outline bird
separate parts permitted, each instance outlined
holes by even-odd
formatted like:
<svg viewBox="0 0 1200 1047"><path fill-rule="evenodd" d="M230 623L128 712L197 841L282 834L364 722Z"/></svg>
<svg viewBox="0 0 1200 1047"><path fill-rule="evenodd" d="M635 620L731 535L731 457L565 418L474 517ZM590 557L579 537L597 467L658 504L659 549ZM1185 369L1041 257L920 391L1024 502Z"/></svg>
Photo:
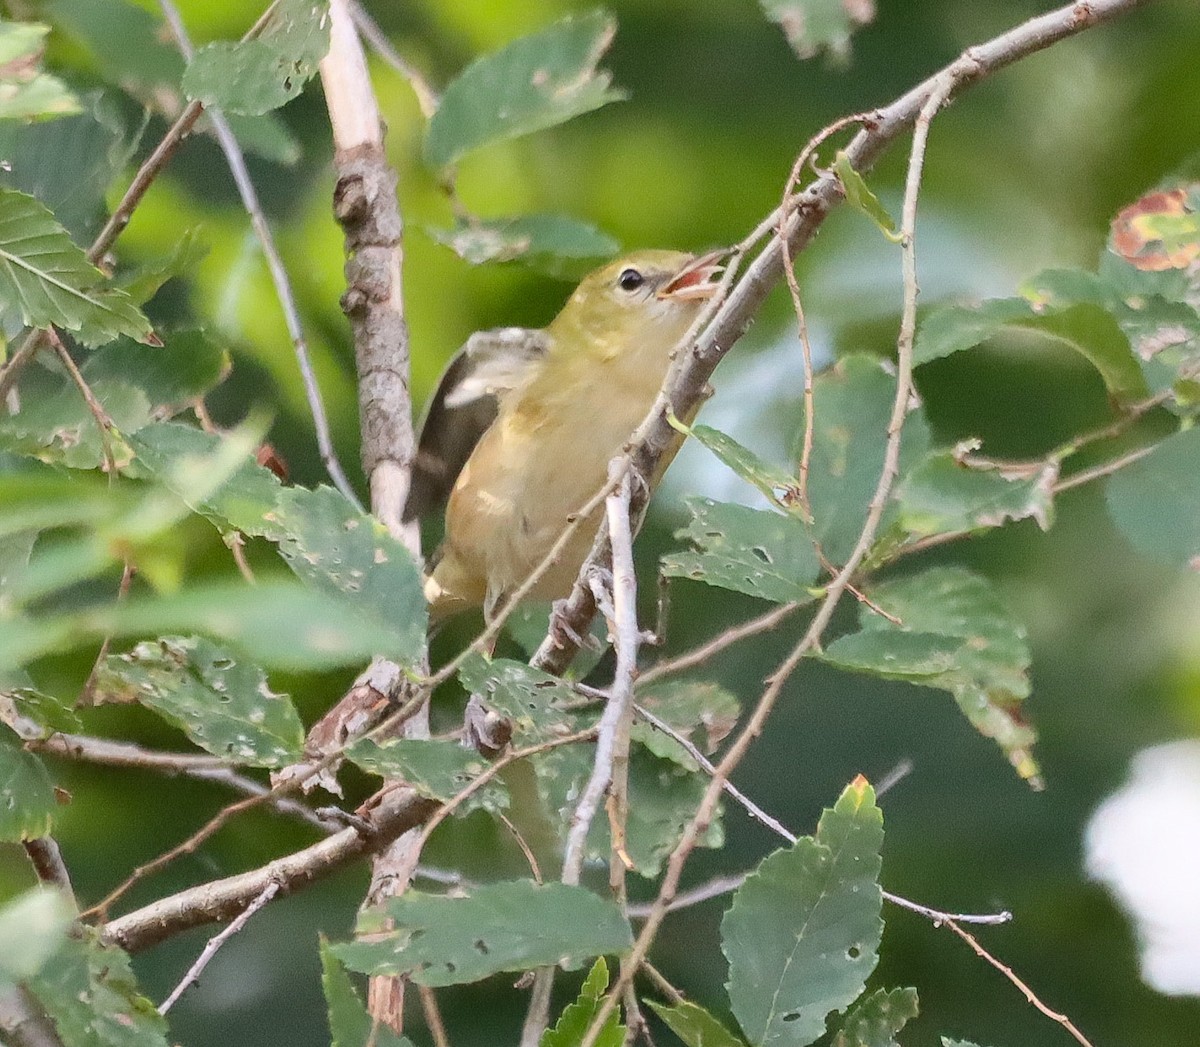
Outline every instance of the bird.
<svg viewBox="0 0 1200 1047"><path fill-rule="evenodd" d="M473 334L447 366L428 405L421 427L404 518L413 519L445 505L445 538L428 563L424 589L433 626L460 612L478 608L490 622L547 555L574 516L605 484L609 465L653 406L669 369L672 353L718 288L721 251L700 255L664 250L641 250L617 259L587 274L545 329L503 328ZM524 598L543 601L566 597L592 545L604 507L600 506L578 526L560 555Z"/></svg>

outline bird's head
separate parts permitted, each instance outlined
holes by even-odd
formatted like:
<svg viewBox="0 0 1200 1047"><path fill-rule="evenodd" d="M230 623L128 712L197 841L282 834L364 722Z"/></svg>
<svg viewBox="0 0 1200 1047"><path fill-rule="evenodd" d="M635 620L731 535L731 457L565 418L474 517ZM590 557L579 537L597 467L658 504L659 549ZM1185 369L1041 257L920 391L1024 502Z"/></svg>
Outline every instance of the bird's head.
<svg viewBox="0 0 1200 1047"><path fill-rule="evenodd" d="M713 278L720 273L719 252L698 256L676 251L644 250L626 255L588 274L549 327L552 336L581 339L606 355L638 346L670 349L683 335L718 288Z"/></svg>

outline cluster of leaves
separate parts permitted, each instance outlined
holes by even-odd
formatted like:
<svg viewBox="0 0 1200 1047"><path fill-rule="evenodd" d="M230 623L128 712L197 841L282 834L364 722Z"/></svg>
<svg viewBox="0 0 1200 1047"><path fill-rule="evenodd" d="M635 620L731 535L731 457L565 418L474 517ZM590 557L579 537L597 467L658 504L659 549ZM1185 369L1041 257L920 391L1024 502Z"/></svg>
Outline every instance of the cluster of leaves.
<svg viewBox="0 0 1200 1047"><path fill-rule="evenodd" d="M425 649L426 619L418 565L380 526L333 490L286 487L251 457L262 427L209 433L183 418L226 375L229 355L202 330L156 325L154 293L195 258L193 239L153 268L108 274L79 245L99 227L105 195L137 149L138 138L99 97L82 100L26 62L0 115L62 119L0 129L14 163L0 190L0 313L6 337L53 326L81 362L78 379L46 352L0 429L0 841L35 840L52 831L61 797L38 750L51 733L89 729L89 715L39 683L41 660L87 644L116 643L90 676L91 697L150 709L230 767L278 769L304 759L303 724L289 697L271 688L269 671L355 666L378 654L415 670ZM1067 341L1095 364L1122 412L1155 397L1178 418L1178 431L1108 481L1112 517L1140 549L1185 564L1200 558L1199 444L1190 425L1200 359L1198 187L1172 184L1123 211L1098 272L1052 271L1034 278L1017 298L938 310L925 318L915 352L921 364L1010 331ZM1020 715L1031 660L1024 632L987 579L955 567L874 576L921 544L1029 519L1051 527L1060 469L1080 450L1078 441L1028 463L987 460L972 446L935 449L919 403L904 423L899 478L870 558L858 628L827 642L818 656L831 666L944 690L1029 782L1038 782L1033 730ZM830 1032L837 1047L890 1045L918 1007L913 989L866 988L880 942L882 818L870 785L857 779L822 817L815 834L767 857L739 888L721 926L734 1028L693 1002L652 1006L687 1045L778 1044L801 1047ZM767 498L769 509L694 500L684 548L664 558L664 573L782 604L819 600L822 574L854 548L882 470L895 378L878 359L852 355L817 379L808 455L800 419L793 466L773 467L725 435L700 425L689 431ZM630 946L630 923L613 903L584 888L512 879L438 896L411 892L362 917L359 941L320 947L335 1042L405 1042L371 1025L345 970L404 975L425 986L459 984L551 963L576 968ZM248 147L274 159L294 158L295 145L270 112L300 92L328 45L324 4L283 0L252 40L208 45L187 64L160 40L156 21L135 5L54 0L47 14L94 57L99 74L157 112L176 112L186 97L223 108ZM426 160L444 172L486 144L548 127L622 97L598 66L616 26L600 11L566 20L473 63L446 90L426 132ZM38 889L0 908L0 995L19 984L52 1019L64 1044L165 1044L166 1024L138 993L125 955L84 926L57 893ZM622 846L637 874L654 877L698 805L706 782L693 757L674 740L639 725L630 764L631 817ZM461 666L459 682L512 724L514 747L553 742L596 721L574 687L517 661L473 659ZM526 215L463 223L439 235L470 262L516 260L567 276L615 250L610 238L563 215ZM517 811L515 778L499 776L455 809L530 819L552 868L593 760L589 748L560 746L530 759L532 803ZM450 741L354 741L344 755L365 773L400 780L439 802L450 802L486 768L485 758ZM638 701L711 753L737 720L738 698L708 683L680 682L639 689ZM262 564L256 586L190 579L182 528L212 526L233 545L250 538ZM848 15L798 26L795 13L820 5L763 1L799 50L844 46ZM578 1043L609 983L602 959L543 1043L555 1047ZM0 26L0 54L35 56L42 28ZM82 140L89 149L68 175L36 160ZM588 840L588 855L605 859L613 848L601 818ZM878 220L880 206L857 181L850 195ZM599 1042L619 1044L625 1032L614 1015ZM138 578L123 598L115 580L131 564ZM719 819L702 843L721 845Z"/></svg>

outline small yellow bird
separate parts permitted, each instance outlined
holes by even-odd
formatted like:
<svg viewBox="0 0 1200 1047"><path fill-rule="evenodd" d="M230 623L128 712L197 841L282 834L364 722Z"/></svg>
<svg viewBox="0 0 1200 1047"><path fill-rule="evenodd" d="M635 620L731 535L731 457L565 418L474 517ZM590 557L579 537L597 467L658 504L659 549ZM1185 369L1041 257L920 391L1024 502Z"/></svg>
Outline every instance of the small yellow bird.
<svg viewBox="0 0 1200 1047"><path fill-rule="evenodd" d="M448 496L444 543L434 556L425 587L432 622L478 606L490 620L546 556L572 517L606 482L608 465L649 411L669 369L670 354L716 289L719 253L697 257L679 252L646 250L619 259L587 275L555 318L543 331L508 328L474 334L447 367L423 422L406 519L433 509ZM578 528L561 555L528 595L536 601L566 596L593 542L603 510L602 506Z"/></svg>

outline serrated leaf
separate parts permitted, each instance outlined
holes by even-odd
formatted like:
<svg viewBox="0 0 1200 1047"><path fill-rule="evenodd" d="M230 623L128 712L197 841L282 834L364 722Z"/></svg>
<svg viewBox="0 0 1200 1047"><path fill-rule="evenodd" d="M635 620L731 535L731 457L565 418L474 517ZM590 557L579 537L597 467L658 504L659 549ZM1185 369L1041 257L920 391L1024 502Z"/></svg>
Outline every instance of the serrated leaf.
<svg viewBox="0 0 1200 1047"><path fill-rule="evenodd" d="M487 769L488 763L475 751L451 741L426 739L396 739L378 743L370 739L359 739L345 752L347 758L365 771L391 781L402 780L422 795L446 803ZM502 784L494 780L456 807L455 814L464 814L479 807L493 812L508 807L507 794Z"/></svg>
<svg viewBox="0 0 1200 1047"><path fill-rule="evenodd" d="M745 1042L732 1032L700 1005L691 1001L683 1001L672 1006L668 1006L653 1000L645 1001L687 1047L746 1047Z"/></svg>
<svg viewBox="0 0 1200 1047"><path fill-rule="evenodd" d="M865 606L860 607L860 632L840 637L827 646L823 659L842 668L892 679L906 680L950 692L976 730L997 742L1019 774L1036 787L1040 786L1039 770L1031 752L1037 733L1022 719L1020 706L1031 690L1028 675L1030 653L1024 628L1013 619L987 580L956 567L944 567L878 584L867 591L871 602L902 623L898 625Z"/></svg>
<svg viewBox="0 0 1200 1047"><path fill-rule="evenodd" d="M0 120L39 120L79 113L81 107L79 101L62 81L40 69L40 60L49 26L38 23L0 21Z"/></svg>
<svg viewBox="0 0 1200 1047"><path fill-rule="evenodd" d="M141 462L159 479L178 494L189 506L211 520L222 530L236 530L248 535L279 539L284 531L272 516L282 488L276 475L247 457L232 469L227 470L219 483L200 487L194 482L199 475L211 476L214 462L230 444L229 437L206 433L192 426L169 422L146 427L129 440Z"/></svg>
<svg viewBox="0 0 1200 1047"><path fill-rule="evenodd" d="M1120 401L1130 401L1147 396L1148 387L1128 339L1115 318L1106 309L1088 302L1053 308L1040 303L1036 306L1023 298L988 300L975 307L951 306L938 309L928 315L919 326L914 352L914 364L922 364L978 345L1006 331L1015 331L1041 335L1060 341L1078 352L1096 368L1111 394Z"/></svg>
<svg viewBox="0 0 1200 1047"><path fill-rule="evenodd" d="M303 753L304 729L289 697L272 691L262 670L243 658L201 637L166 637L138 644L128 653L109 656L95 678L95 696L103 701L134 701L156 711L185 731L193 742L210 753L245 766L279 767L297 761Z"/></svg>
<svg viewBox="0 0 1200 1047"><path fill-rule="evenodd" d="M1058 478L1058 464L1050 460L1032 467L1007 468L1004 463L972 460L948 450L933 452L912 470L902 483L897 495L900 505L900 525L911 534L921 536L1002 526L1006 522L1033 518L1042 530L1048 530L1053 520L1053 487Z"/></svg>
<svg viewBox="0 0 1200 1047"><path fill-rule="evenodd" d="M847 202L872 220L888 239L898 244L903 238L898 232L895 222L874 193L870 190L861 174L854 169L845 150L839 150L835 155L833 168L843 186Z"/></svg>
<svg viewBox="0 0 1200 1047"><path fill-rule="evenodd" d="M463 896L435 896L412 891L360 916L358 933L372 938L332 947L333 954L351 969L370 974L407 976L417 983L433 987L474 982L496 973L556 964L572 970L596 955L624 951L633 943L629 926L613 903L582 888L556 883L539 885L529 881L511 881L478 887ZM394 929L384 930L387 921L394 921Z"/></svg>
<svg viewBox="0 0 1200 1047"><path fill-rule="evenodd" d="M899 1047L895 1038L907 1023L918 1015L918 1001L916 989L898 988L891 990L879 989L861 998L852 1006L831 1042L831 1047Z"/></svg>
<svg viewBox="0 0 1200 1047"><path fill-rule="evenodd" d="M623 847L635 870L643 876L656 876L666 858L677 844L703 796L705 780L673 760L658 757L639 743L631 747L628 784L629 806ZM562 839L566 837L578 800L594 765L594 749L590 745L557 748L532 759L537 776L538 788ZM587 839L587 856L607 859L611 850L608 819L596 818ZM719 848L725 840L719 814L700 841L701 846Z"/></svg>
<svg viewBox="0 0 1200 1047"><path fill-rule="evenodd" d="M32 686L6 685L4 680L0 678L0 719L8 719L1 714L5 701L10 702L16 711L42 729L42 738L60 732L71 733L83 731L82 720L72 707L58 698L38 690Z"/></svg>
<svg viewBox="0 0 1200 1047"><path fill-rule="evenodd" d="M620 243L591 225L565 215L551 214L532 214L517 217L460 223L451 229L430 228L429 233L438 242L450 248L464 260L474 265L490 263L516 262L557 279L578 279L620 251Z"/></svg>
<svg viewBox="0 0 1200 1047"><path fill-rule="evenodd" d="M843 563L857 542L884 465L886 436L896 390L896 380L877 358L851 354L815 378L813 442L808 481L808 498L813 518L813 532L827 558L834 563ZM902 477L927 454L930 437L922 409L913 407L904 422L898 473ZM890 502L883 516L881 532L895 519L898 506ZM798 431L793 456L800 462L803 428Z"/></svg>
<svg viewBox="0 0 1200 1047"><path fill-rule="evenodd" d="M1200 429L1192 428L1165 438L1151 453L1121 469L1107 481L1106 500L1110 515L1120 530L1141 553L1164 562L1200 570Z"/></svg>
<svg viewBox="0 0 1200 1047"><path fill-rule="evenodd" d="M695 438L712 452L731 470L758 489L768 499L787 512L801 514L798 499L799 488L797 479L784 470L765 462L755 453L724 433L704 425L688 427L675 421L676 428Z"/></svg>
<svg viewBox="0 0 1200 1047"><path fill-rule="evenodd" d="M578 1047L599 1009L601 998L610 981L606 960L601 956L596 961L583 983L578 997L564 1009L555 1026L543 1032L538 1047ZM624 1042L626 1028L620 1024L618 1012L614 1010L606 1020L595 1040L596 1047L620 1047Z"/></svg>
<svg viewBox="0 0 1200 1047"><path fill-rule="evenodd" d="M99 345L123 334L150 345L158 342L149 322L126 293L111 286L44 206L32 196L9 189L0 189L0 309L18 316L22 325L37 328L53 325L72 332L86 345Z"/></svg>
<svg viewBox="0 0 1200 1047"><path fill-rule="evenodd" d="M36 975L65 939L67 931L75 917L74 907L62 891L45 887L35 887L0 906L0 990Z"/></svg>
<svg viewBox="0 0 1200 1047"><path fill-rule="evenodd" d="M203 331L194 329L171 332L164 336L164 346L148 347L126 339L117 339L92 353L81 368L92 387L105 383L123 382L134 386L143 392L156 417L171 415L209 391L220 382L230 367L230 356L226 349L212 341ZM122 432L137 431L122 425Z"/></svg>
<svg viewBox="0 0 1200 1047"><path fill-rule="evenodd" d="M466 659L459 671L459 678L468 693L479 695L490 707L510 720L513 726L513 743L517 748L552 740L581 729L584 725L571 710L579 705L579 695L567 682L521 662L505 659L498 659L488 662L480 656Z"/></svg>
<svg viewBox="0 0 1200 1047"><path fill-rule="evenodd" d="M329 49L328 0L280 0L269 24L258 38L237 42L218 41L201 48L187 65L182 82L184 92L191 99L201 101L207 106L242 115L260 115L284 105L299 94Z"/></svg>
<svg viewBox="0 0 1200 1047"><path fill-rule="evenodd" d="M767 17L781 26L790 45L800 59L807 59L827 50L832 58L840 62L848 61L850 51L850 37L855 30L873 20L875 11L873 2L849 3L844 0L760 0L760 4Z"/></svg>
<svg viewBox="0 0 1200 1047"><path fill-rule="evenodd" d="M199 229L193 228L185 231L168 256L129 272L122 272L116 279L116 283L140 304L150 301L164 285L173 278L192 275L209 250L208 245L200 239ZM203 337L203 332L198 330L190 333Z"/></svg>
<svg viewBox="0 0 1200 1047"><path fill-rule="evenodd" d="M5 724L0 723L0 842L17 842L46 836L51 830L57 806L53 783L39 758L24 749L20 738Z"/></svg>
<svg viewBox="0 0 1200 1047"><path fill-rule="evenodd" d="M637 689L637 704L686 737L706 755L711 755L733 728L740 713L740 704L735 696L716 683L681 680L666 682ZM674 739L648 724L639 722L633 725L632 735L656 755L675 761L690 770L698 770L694 760Z"/></svg>
<svg viewBox="0 0 1200 1047"><path fill-rule="evenodd" d="M777 513L695 497L686 500L693 517L687 527L676 532L676 538L689 540L695 548L665 554L662 559L662 571L665 576L686 578L776 602L804 601L810 598L809 588L817 578L819 565L812 542L800 520Z"/></svg>
<svg viewBox="0 0 1200 1047"><path fill-rule="evenodd" d="M544 30L519 39L496 52L476 59L446 88L438 108L430 121L425 143L425 159L434 168L446 167L482 145L518 137L550 127L628 96L612 87L610 74L596 67L615 36L616 21L606 12L601 10L566 17Z"/></svg>
<svg viewBox="0 0 1200 1047"><path fill-rule="evenodd" d="M280 553L299 578L320 591L345 596L363 618L370 617L394 636L391 644L379 652L403 664L413 665L423 656L427 626L427 606L423 593L421 572L408 550L372 517L365 516L334 489L323 486L313 491L297 487L281 489L272 518L283 534L279 541Z"/></svg>
<svg viewBox="0 0 1200 1047"><path fill-rule="evenodd" d="M861 777L846 788L832 809L823 811L815 837L802 837L791 847L768 856L740 887L721 924L722 948L729 962L728 992L734 1014L750 1041L763 1047L804 1047L823 1034L829 1012L845 1010L861 993L868 975L875 968L883 924L880 916L882 897L878 882L884 823L871 786Z"/></svg>
<svg viewBox="0 0 1200 1047"><path fill-rule="evenodd" d="M100 943L96 931L84 927L74 936L68 937L35 977L26 982L26 986L48 1014L64 1044L94 1047L167 1047L166 1022L150 1001L140 994L127 955L117 947Z"/></svg>
<svg viewBox="0 0 1200 1047"><path fill-rule="evenodd" d="M353 986L351 979L332 952L328 942L322 937L319 944L322 973L322 987L327 1002L332 1047L361 1047L372 1042L378 1047L412 1047L411 1041L399 1035L386 1023L376 1023L367 1011Z"/></svg>

